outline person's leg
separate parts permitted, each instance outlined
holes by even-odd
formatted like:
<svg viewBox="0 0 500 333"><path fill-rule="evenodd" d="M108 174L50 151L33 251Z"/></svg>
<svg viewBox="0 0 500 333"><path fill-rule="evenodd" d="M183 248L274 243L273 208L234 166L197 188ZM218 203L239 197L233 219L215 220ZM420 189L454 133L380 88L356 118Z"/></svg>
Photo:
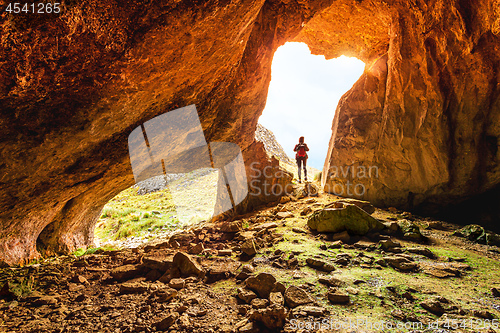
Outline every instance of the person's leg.
<svg viewBox="0 0 500 333"><path fill-rule="evenodd" d="M296 161L298 169L298 178L300 184L301 181L301 159L299 158L297 158Z"/></svg>
<svg viewBox="0 0 500 333"><path fill-rule="evenodd" d="M306 169L307 158L304 158L303 160L303 164L304 176L305 181L307 181L307 167Z"/></svg>

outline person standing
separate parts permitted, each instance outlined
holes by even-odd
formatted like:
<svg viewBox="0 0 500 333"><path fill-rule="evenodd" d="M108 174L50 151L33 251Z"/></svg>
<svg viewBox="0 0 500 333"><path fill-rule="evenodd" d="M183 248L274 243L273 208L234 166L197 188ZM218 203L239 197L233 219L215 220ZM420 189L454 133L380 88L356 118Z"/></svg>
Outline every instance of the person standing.
<svg viewBox="0 0 500 333"><path fill-rule="evenodd" d="M298 168L298 179L300 184L301 182L301 168L303 168L305 181L307 182L307 172L306 165L308 157L307 152L308 151L309 151L308 145L304 143L304 138L302 135L299 139L299 143L294 147L294 152L296 152L296 156L295 156Z"/></svg>

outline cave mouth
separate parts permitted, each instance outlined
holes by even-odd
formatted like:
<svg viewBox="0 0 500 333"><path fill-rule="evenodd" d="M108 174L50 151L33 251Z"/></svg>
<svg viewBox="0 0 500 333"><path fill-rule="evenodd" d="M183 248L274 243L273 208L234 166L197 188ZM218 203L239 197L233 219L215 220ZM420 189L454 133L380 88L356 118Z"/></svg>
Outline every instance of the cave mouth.
<svg viewBox="0 0 500 333"><path fill-rule="evenodd" d="M356 58L343 56L327 60L323 55L312 55L306 43L288 42L277 49L274 55L271 70L271 81L269 87L265 109L259 119L259 123L271 131L289 156L293 157L293 149L300 136L304 136L310 150L308 154L308 166L322 171L327 153L329 141L332 134L331 130L333 118L340 99L354 84L364 72L365 63Z"/></svg>

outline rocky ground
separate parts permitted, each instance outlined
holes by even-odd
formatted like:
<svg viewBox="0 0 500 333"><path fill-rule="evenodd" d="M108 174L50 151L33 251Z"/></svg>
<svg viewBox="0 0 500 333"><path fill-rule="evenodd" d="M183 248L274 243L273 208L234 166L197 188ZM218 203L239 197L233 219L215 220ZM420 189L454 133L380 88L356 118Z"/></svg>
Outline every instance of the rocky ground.
<svg viewBox="0 0 500 333"><path fill-rule="evenodd" d="M472 228L458 232L459 226L416 216L393 209L387 210L375 209L369 203L347 200L323 193L312 197L300 186L293 197L284 197L280 203L250 214L216 224L203 224L173 235L168 239L152 241L137 248L112 251L97 250L93 253L78 257L66 256L51 258L22 267L4 268L0 275L0 332L275 332L499 332L500 304L500 249L496 246L478 244L468 239L494 243L494 238Z"/></svg>

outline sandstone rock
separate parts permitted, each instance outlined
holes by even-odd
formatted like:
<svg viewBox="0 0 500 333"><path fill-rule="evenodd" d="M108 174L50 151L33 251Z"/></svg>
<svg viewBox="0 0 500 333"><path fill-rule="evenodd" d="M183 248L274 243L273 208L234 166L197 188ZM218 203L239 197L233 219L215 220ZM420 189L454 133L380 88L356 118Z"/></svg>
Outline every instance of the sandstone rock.
<svg viewBox="0 0 500 333"><path fill-rule="evenodd" d="M84 277L80 275L77 275L73 277L73 281L76 283L84 284L88 284L89 283L87 279Z"/></svg>
<svg viewBox="0 0 500 333"><path fill-rule="evenodd" d="M330 302L334 304L346 304L350 302L350 298L349 295L342 292L338 290L334 289L330 290L329 290L327 294L327 297Z"/></svg>
<svg viewBox="0 0 500 333"><path fill-rule="evenodd" d="M253 291L242 288L240 288L239 287L237 296L246 303L249 304L253 299L257 298L257 295Z"/></svg>
<svg viewBox="0 0 500 333"><path fill-rule="evenodd" d="M231 221L225 222L221 225L220 229L222 232L233 233L240 231L242 228L242 223L239 219L238 221L234 221L230 222Z"/></svg>
<svg viewBox="0 0 500 333"><path fill-rule="evenodd" d="M254 256L257 252L254 241L253 239L247 239L240 247L242 252L248 256Z"/></svg>
<svg viewBox="0 0 500 333"><path fill-rule="evenodd" d="M291 201L291 198L288 196L282 196L280 199L280 203L283 204Z"/></svg>
<svg viewBox="0 0 500 333"><path fill-rule="evenodd" d="M204 247L203 243L197 243L189 249L189 253L192 254L199 254L201 253L205 250Z"/></svg>
<svg viewBox="0 0 500 333"><path fill-rule="evenodd" d="M294 313L298 313L303 312L308 316L319 317L323 316L326 312L326 309L322 307L316 306L305 305L301 305L294 308Z"/></svg>
<svg viewBox="0 0 500 333"><path fill-rule="evenodd" d="M385 262L389 264L389 265L402 271L411 271L416 270L419 266L417 263L413 262L406 258L398 256L394 256L390 257L385 257L383 258Z"/></svg>
<svg viewBox="0 0 500 333"><path fill-rule="evenodd" d="M385 251L389 251L396 247L400 248L401 246L401 244L390 239L388 240L381 240L378 245L380 246L378 247L382 249Z"/></svg>
<svg viewBox="0 0 500 333"><path fill-rule="evenodd" d="M120 288L119 290L121 294L127 294L142 293L148 291L149 287L148 284L141 282L125 282L121 284L120 283Z"/></svg>
<svg viewBox="0 0 500 333"><path fill-rule="evenodd" d="M168 284L171 288L179 290L180 289L184 288L185 284L185 283L184 279L180 278L173 278L175 279L171 279Z"/></svg>
<svg viewBox="0 0 500 333"><path fill-rule="evenodd" d="M289 212L278 212L276 215L277 217L282 219L289 218L293 217L294 216L293 213Z"/></svg>
<svg viewBox="0 0 500 333"><path fill-rule="evenodd" d="M335 270L335 268L332 264L322 260L313 258L307 258L306 261L307 265L312 268L328 272Z"/></svg>
<svg viewBox="0 0 500 333"><path fill-rule="evenodd" d="M437 257L432 251L427 248L407 248L406 251L417 254L422 255L430 259L436 259Z"/></svg>
<svg viewBox="0 0 500 333"><path fill-rule="evenodd" d="M286 290L284 294L284 298L286 305L292 308L293 308L300 305L311 303L313 302L313 300L309 294L304 290L298 287L294 286L289 286Z"/></svg>
<svg viewBox="0 0 500 333"><path fill-rule="evenodd" d="M249 277L245 282L246 286L250 289L255 291L262 298L268 298L270 293L274 289L276 281L275 277L268 273L260 273L254 277Z"/></svg>
<svg viewBox="0 0 500 333"><path fill-rule="evenodd" d="M179 317L179 314L176 312L172 312L164 318L157 322L154 326L155 326L157 330L161 331L165 331L169 329L176 321Z"/></svg>
<svg viewBox="0 0 500 333"><path fill-rule="evenodd" d="M271 292L269 296L269 300L270 304L273 304L284 305L284 298L281 292Z"/></svg>
<svg viewBox="0 0 500 333"><path fill-rule="evenodd" d="M328 248L333 249L337 249L342 247L343 243L343 241L341 240L335 240L337 241L333 241L330 245L329 243Z"/></svg>
<svg viewBox="0 0 500 333"><path fill-rule="evenodd" d="M268 307L264 309L260 309L253 312L250 316L250 320L262 322L267 328L275 330L280 329L284 326L287 313L284 307L277 304L273 304Z"/></svg>
<svg viewBox="0 0 500 333"><path fill-rule="evenodd" d="M311 213L313 211L311 207L307 206L309 207L306 207L302 210L300 211L300 215L303 216L307 215Z"/></svg>
<svg viewBox="0 0 500 333"><path fill-rule="evenodd" d="M421 306L426 310L430 312L439 316L446 312L444 308L440 302L434 299L430 299L420 303Z"/></svg>
<svg viewBox="0 0 500 333"><path fill-rule="evenodd" d="M164 259L146 256L142 258L142 262L144 266L152 270L155 270L159 271L163 273L167 271L172 266L172 262Z"/></svg>
<svg viewBox="0 0 500 333"><path fill-rule="evenodd" d="M217 253L218 256L231 256L232 254L232 250L230 249L220 249L222 250L218 250Z"/></svg>
<svg viewBox="0 0 500 333"><path fill-rule="evenodd" d="M354 204L355 205L362 209L367 213L372 215L375 211L375 207L368 201L347 198L345 199L341 199L336 201L336 203Z"/></svg>
<svg viewBox="0 0 500 333"><path fill-rule="evenodd" d="M292 227L292 231L298 233L304 233L304 234L308 232L305 229L297 227Z"/></svg>
<svg viewBox="0 0 500 333"><path fill-rule="evenodd" d="M181 252L177 252L173 258L172 268L179 271L181 275L186 276L194 276L201 277L205 273L203 268L194 260L187 254Z"/></svg>
<svg viewBox="0 0 500 333"><path fill-rule="evenodd" d="M340 241L342 243L349 243L351 239L351 237L347 231L343 231L343 232L336 233L330 236L329 234L328 239L334 242Z"/></svg>
<svg viewBox="0 0 500 333"><path fill-rule="evenodd" d="M127 265L121 266L115 268L110 271L110 275L116 280L121 281L128 280L138 276L142 271L140 267L135 265L129 265L131 264Z"/></svg>
<svg viewBox="0 0 500 333"><path fill-rule="evenodd" d="M251 304L253 308L258 309L262 309L268 306L270 302L268 301L270 300L258 298L255 298L251 300L250 304Z"/></svg>
<svg viewBox="0 0 500 333"><path fill-rule="evenodd" d="M345 282L333 276L322 276L318 278L318 282L319 282L328 286L333 287L339 287L345 285Z"/></svg>
<svg viewBox="0 0 500 333"><path fill-rule="evenodd" d="M403 220L399 220L398 223L399 227L404 238L413 241L421 241L423 238L422 233L421 235L420 229L414 222L404 219Z"/></svg>
<svg viewBox="0 0 500 333"><path fill-rule="evenodd" d="M327 208L313 213L308 219L307 223L310 228L319 232L340 232L345 230L353 233L354 234L363 235L371 231L380 230L384 228L383 224L358 207L354 205L347 204L344 208Z"/></svg>

